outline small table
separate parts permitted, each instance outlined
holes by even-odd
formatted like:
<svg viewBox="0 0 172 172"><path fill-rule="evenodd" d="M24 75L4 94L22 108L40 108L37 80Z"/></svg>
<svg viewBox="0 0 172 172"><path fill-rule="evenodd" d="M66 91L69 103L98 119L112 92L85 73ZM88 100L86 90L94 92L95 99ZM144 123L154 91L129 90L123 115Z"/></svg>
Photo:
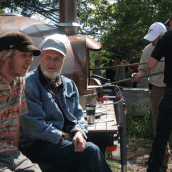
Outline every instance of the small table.
<svg viewBox="0 0 172 172"><path fill-rule="evenodd" d="M118 132L118 128L116 120L115 112L114 110L113 101L107 100L109 101L106 101L102 104L100 106L100 104L96 106L95 115L95 122L93 125L89 125L88 128L88 132L87 137L88 135L87 141L90 141L96 144L100 148L104 155L107 147L113 145L114 138L114 134ZM84 115L86 119L86 111L84 111Z"/></svg>

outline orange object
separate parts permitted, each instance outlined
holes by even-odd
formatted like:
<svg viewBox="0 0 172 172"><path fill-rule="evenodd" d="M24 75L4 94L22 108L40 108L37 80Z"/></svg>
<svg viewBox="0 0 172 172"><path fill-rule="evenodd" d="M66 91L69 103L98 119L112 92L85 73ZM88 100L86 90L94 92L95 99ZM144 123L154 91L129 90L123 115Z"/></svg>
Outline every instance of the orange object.
<svg viewBox="0 0 172 172"><path fill-rule="evenodd" d="M117 145L111 145L113 146L108 146L107 148L107 152L109 152L116 151L117 147Z"/></svg>
<svg viewBox="0 0 172 172"><path fill-rule="evenodd" d="M98 98L101 102L102 104L104 102L105 98L106 97L101 97L99 98Z"/></svg>

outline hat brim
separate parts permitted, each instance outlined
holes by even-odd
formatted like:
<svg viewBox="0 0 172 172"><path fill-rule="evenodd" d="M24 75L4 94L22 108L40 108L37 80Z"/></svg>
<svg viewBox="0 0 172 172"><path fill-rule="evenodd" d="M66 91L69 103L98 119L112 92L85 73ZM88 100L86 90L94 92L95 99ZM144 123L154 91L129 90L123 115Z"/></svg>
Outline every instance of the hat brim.
<svg viewBox="0 0 172 172"><path fill-rule="evenodd" d="M33 52L33 56L39 56L41 53L41 51L33 45L29 45L27 46L22 48L21 46L19 49L20 51L27 52Z"/></svg>
<svg viewBox="0 0 172 172"><path fill-rule="evenodd" d="M150 35L152 34L148 34L143 38L151 42L152 41L153 41L159 36Z"/></svg>
<svg viewBox="0 0 172 172"><path fill-rule="evenodd" d="M66 54L65 54L61 51L58 49L51 47L46 48L42 49L43 51L48 50L52 50L56 51L60 53L65 57L66 57Z"/></svg>

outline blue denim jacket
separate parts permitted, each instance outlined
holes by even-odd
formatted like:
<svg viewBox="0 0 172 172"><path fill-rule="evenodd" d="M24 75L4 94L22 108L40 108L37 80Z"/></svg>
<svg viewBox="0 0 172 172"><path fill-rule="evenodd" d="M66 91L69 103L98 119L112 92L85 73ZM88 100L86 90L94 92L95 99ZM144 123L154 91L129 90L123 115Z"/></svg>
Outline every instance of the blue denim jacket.
<svg viewBox="0 0 172 172"><path fill-rule="evenodd" d="M74 82L64 76L61 76L63 86L57 94L53 94L47 90L43 83L41 83L41 79L38 67L33 71L29 72L26 77L26 86L25 91L28 108L28 113L20 117L21 129L20 136L20 140L21 146L29 145L29 144L38 139L51 142L57 144L61 137L64 124L64 119L63 112L64 113L66 117L73 125L67 127L66 129L69 133L73 130L79 130L83 132L86 137L86 135L88 126L83 116L83 111L79 103L79 95L78 90ZM60 111L58 104L58 102L61 107Z"/></svg>

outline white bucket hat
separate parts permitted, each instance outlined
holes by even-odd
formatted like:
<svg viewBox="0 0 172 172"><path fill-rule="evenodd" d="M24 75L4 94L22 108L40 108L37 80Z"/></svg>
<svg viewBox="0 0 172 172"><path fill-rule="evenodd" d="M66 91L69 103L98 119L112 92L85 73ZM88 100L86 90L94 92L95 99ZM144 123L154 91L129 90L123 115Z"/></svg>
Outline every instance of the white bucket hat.
<svg viewBox="0 0 172 172"><path fill-rule="evenodd" d="M164 24L160 22L156 22L154 23L149 27L148 34L143 38L149 41L153 41L159 36L163 35L167 30Z"/></svg>

